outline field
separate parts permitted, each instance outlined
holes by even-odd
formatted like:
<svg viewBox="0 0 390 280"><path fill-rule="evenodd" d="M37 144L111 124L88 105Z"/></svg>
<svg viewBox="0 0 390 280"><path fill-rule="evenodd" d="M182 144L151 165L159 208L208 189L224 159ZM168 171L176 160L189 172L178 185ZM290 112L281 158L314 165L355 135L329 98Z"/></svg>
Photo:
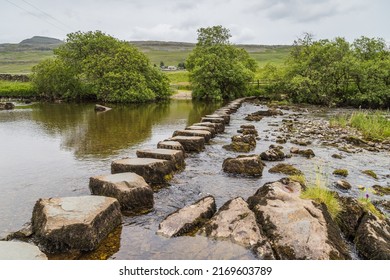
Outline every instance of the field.
<svg viewBox="0 0 390 280"><path fill-rule="evenodd" d="M22 73L30 73L33 66L45 59L54 55L52 50L55 46L24 46L21 47L19 44L2 44L0 47L0 73L11 73L15 74ZM130 42L135 45L149 57L152 64L159 66L161 61L166 65L176 66L185 60L195 45L191 43L174 42L138 41L139 42ZM238 45L238 47L242 47L247 50L250 55L258 62L259 67L263 67L267 63L271 62L280 65L288 54L291 47L287 46L273 46L251 45Z"/></svg>

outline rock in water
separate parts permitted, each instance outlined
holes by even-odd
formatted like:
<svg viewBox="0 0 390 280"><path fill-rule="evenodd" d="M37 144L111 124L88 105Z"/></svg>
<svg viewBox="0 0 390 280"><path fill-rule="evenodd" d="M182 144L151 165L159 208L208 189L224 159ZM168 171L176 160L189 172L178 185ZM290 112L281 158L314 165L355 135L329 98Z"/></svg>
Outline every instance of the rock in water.
<svg viewBox="0 0 390 280"><path fill-rule="evenodd" d="M264 168L264 164L260 159L258 156L254 155L255 156L240 156L236 158L228 158L224 160L222 167L224 172L235 174L239 174L253 176L261 176Z"/></svg>
<svg viewBox="0 0 390 280"><path fill-rule="evenodd" d="M202 137L205 139L205 143L208 143L210 140L212 135L211 132L204 130L177 130L173 132L173 137L178 136L195 136Z"/></svg>
<svg viewBox="0 0 390 280"><path fill-rule="evenodd" d="M253 212L248 207L248 205L240 196L227 202L221 207L211 220L206 223L205 226L200 229L199 234L217 239L230 240L235 243L251 249L257 253L259 258L264 259L274 259L272 249L267 239L263 235L256 222L256 218Z"/></svg>
<svg viewBox="0 0 390 280"><path fill-rule="evenodd" d="M166 183L170 180L175 169L173 162L165 160L145 158L126 158L118 160L112 162L111 166L111 170L112 174L128 172L133 172L143 177L147 183L154 184L162 184Z"/></svg>
<svg viewBox="0 0 390 280"><path fill-rule="evenodd" d="M289 164L286 164L280 163L271 168L270 168L268 172L273 173L280 173L288 175L300 175L304 174L300 170Z"/></svg>
<svg viewBox="0 0 390 280"><path fill-rule="evenodd" d="M272 148L260 154L261 159L267 161L280 161L284 160L285 156L285 155L282 150L278 147L274 147L276 148Z"/></svg>
<svg viewBox="0 0 390 280"><path fill-rule="evenodd" d="M184 148L183 147L179 142L175 141L160 141L159 143L158 141L157 148L160 149L165 149L180 150L184 152Z"/></svg>
<svg viewBox="0 0 390 280"><path fill-rule="evenodd" d="M49 252L58 252L73 249L88 251L95 249L102 240L116 227L121 223L120 203L114 198L99 196L83 196L81 197L69 197L59 198L39 199L35 204L32 217L32 226L34 234L40 245L44 246Z"/></svg>
<svg viewBox="0 0 390 280"><path fill-rule="evenodd" d="M354 241L359 254L360 254L365 258L372 260L390 260L390 224L389 220L385 219L380 219L372 214L370 213L366 213L361 222L357 231L356 236Z"/></svg>
<svg viewBox="0 0 390 280"><path fill-rule="evenodd" d="M196 136L175 136L167 140L171 141L175 141L180 143L183 147L186 152L200 152L204 149L205 145L205 139L204 137Z"/></svg>
<svg viewBox="0 0 390 280"><path fill-rule="evenodd" d="M40 250L37 246L28 243L22 242L0 241L0 260L47 260L47 256L43 253Z"/></svg>
<svg viewBox="0 0 390 280"><path fill-rule="evenodd" d="M134 173L129 172L127 173L121 173L110 175L90 177L89 187L92 194L113 197L117 199L121 206L122 210L138 212L152 209L154 204L153 191L151 188L142 177Z"/></svg>
<svg viewBox="0 0 390 280"><path fill-rule="evenodd" d="M340 196L339 199L342 205L342 209L338 217L337 222L341 230L348 240L352 240L355 238L358 227L365 213L363 208L355 198L350 197L346 197Z"/></svg>
<svg viewBox="0 0 390 280"><path fill-rule="evenodd" d="M95 111L99 112L103 112L111 110L113 108L108 107L98 104L96 104L95 107Z"/></svg>
<svg viewBox="0 0 390 280"><path fill-rule="evenodd" d="M185 155L183 151L179 150L169 149L163 149L157 148L159 149L153 149L137 150L136 155L137 153L137 157L142 158L150 158L166 160L172 161L175 166L175 169L178 170L182 169L185 167L185 163L184 159Z"/></svg>
<svg viewBox="0 0 390 280"><path fill-rule="evenodd" d="M286 179L266 184L262 187L252 196L248 198L249 207L255 213L257 222L270 242L276 258L281 259L311 259L315 260L338 259L350 259L346 246L342 240L340 232L337 226L330 217L325 207L317 204L310 200L300 199L301 185L297 182Z"/></svg>
<svg viewBox="0 0 390 280"><path fill-rule="evenodd" d="M175 237L183 235L191 232L202 226L205 222L213 216L216 211L216 207L215 200L212 196L208 196L199 200L193 204L185 207L168 215L160 224L157 233L162 235L166 237Z"/></svg>

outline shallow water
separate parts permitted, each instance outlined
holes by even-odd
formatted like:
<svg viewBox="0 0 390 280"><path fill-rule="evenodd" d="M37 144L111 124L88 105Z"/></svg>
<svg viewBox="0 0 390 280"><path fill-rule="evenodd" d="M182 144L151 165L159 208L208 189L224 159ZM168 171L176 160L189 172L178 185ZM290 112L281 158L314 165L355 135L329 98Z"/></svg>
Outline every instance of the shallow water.
<svg viewBox="0 0 390 280"><path fill-rule="evenodd" d="M1 180L0 213L0 236L19 229L26 222L30 219L33 205L38 198L43 197L88 195L88 177L110 173L111 161L120 157L134 156L137 149L156 147L157 142L170 137L175 130L199 121L202 116L212 112L221 105L215 104L193 103L189 101L173 101L168 104L149 104L140 106L119 106L105 113L95 113L92 105L46 104L37 104L28 109L19 109L7 112L0 112L0 176ZM222 134L213 139L202 153L189 154L184 171L175 175L169 187L161 189L155 194L155 207L153 211L144 215L132 217L125 217L122 227L104 244L101 252L84 256L84 258L141 259L254 259L254 255L244 248L226 241L218 242L202 237L183 237L168 239L155 234L159 224L168 214L209 194L215 196L218 208L230 199L240 196L246 199L265 183L280 179L284 175L268 173L268 169L279 162L268 162L261 178L249 178L227 175L222 172L222 161L228 157L235 157L237 153L225 151L222 146L231 143L230 137L235 134L241 124L248 123L243 119L248 113L267 108L245 102L237 113L231 115L231 123ZM334 190L331 183L339 179L330 173L337 168L347 168L350 173L348 180L354 187L348 194L357 197L362 194L356 186L389 185L390 164L388 151L377 153L365 151L355 154L343 153L345 159L339 160L331 158L332 153L341 153L336 148L323 146L315 142L309 148L314 150L316 157L310 159L294 156L284 162L295 165L304 172L307 177L314 179L318 167L324 176L327 185ZM268 149L269 145L274 144L283 119L294 112L286 111L284 116L265 118L259 122L253 122L259 132L260 139L255 150L250 153L258 154ZM319 118L326 118L335 111L325 111L320 114L307 114L302 117ZM376 180L365 175L360 170L373 169L380 177ZM294 145L289 143L283 145L286 153ZM378 197L372 194L372 199L388 199L388 197ZM337 190L342 196L346 194Z"/></svg>

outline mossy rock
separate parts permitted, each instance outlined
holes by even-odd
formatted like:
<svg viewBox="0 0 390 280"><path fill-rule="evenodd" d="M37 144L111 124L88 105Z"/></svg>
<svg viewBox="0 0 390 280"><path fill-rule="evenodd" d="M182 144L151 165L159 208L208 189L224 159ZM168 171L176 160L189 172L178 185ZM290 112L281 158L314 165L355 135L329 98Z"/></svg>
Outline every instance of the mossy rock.
<svg viewBox="0 0 390 280"><path fill-rule="evenodd" d="M380 196L389 195L390 195L390 187L383 187L379 185L375 185L371 187L373 189L375 194Z"/></svg>
<svg viewBox="0 0 390 280"><path fill-rule="evenodd" d="M271 168L269 170L270 173L280 173L288 175L300 175L304 174L300 170L289 164L285 164L281 163L282 164L278 164Z"/></svg>
<svg viewBox="0 0 390 280"><path fill-rule="evenodd" d="M370 170L366 170L362 171L362 173L367 175L375 179L378 179L378 177L376 173L374 171Z"/></svg>
<svg viewBox="0 0 390 280"><path fill-rule="evenodd" d="M337 169L333 171L333 174L336 175L340 176L347 177L349 173L348 170L344 169Z"/></svg>

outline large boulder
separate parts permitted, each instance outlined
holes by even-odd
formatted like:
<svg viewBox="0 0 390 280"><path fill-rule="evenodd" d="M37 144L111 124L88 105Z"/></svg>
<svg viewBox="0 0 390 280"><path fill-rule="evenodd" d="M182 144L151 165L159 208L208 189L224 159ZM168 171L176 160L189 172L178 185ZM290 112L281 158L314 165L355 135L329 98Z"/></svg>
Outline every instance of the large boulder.
<svg viewBox="0 0 390 280"><path fill-rule="evenodd" d="M310 259L315 260L338 259L350 259L350 256L341 236L340 232L337 226L331 218L325 207L310 200L300 198L301 192L301 185L286 178L275 182L267 183L263 186L252 196L248 198L249 208L255 213L257 221L270 242L276 258L281 259Z"/></svg>
<svg viewBox="0 0 390 280"><path fill-rule="evenodd" d="M22 242L0 241L0 260L47 260L47 256L43 253L40 250L37 246L28 243Z"/></svg>
<svg viewBox="0 0 390 280"><path fill-rule="evenodd" d="M205 145L205 139L204 137L196 136L175 136L167 140L171 141L175 141L180 143L183 147L186 152L200 152L204 149Z"/></svg>
<svg viewBox="0 0 390 280"><path fill-rule="evenodd" d="M158 159L144 158L126 158L124 159L116 160L112 162L111 166L111 170L112 174L128 172L133 172L143 177L147 183L154 184L163 184L168 182L172 177L175 170L174 163L171 161Z"/></svg>
<svg viewBox="0 0 390 280"><path fill-rule="evenodd" d="M370 213L366 213L362 219L360 224L357 230L356 235L354 241L356 245L356 249L361 256L367 259L374 260L390 260L390 224L389 220L385 219L381 219L377 217Z"/></svg>
<svg viewBox="0 0 390 280"><path fill-rule="evenodd" d="M220 123L225 124L225 119L221 117L203 117L202 119L201 117L201 122L207 122L216 123Z"/></svg>
<svg viewBox="0 0 390 280"><path fill-rule="evenodd" d="M342 208L338 216L337 222L340 228L344 235L348 240L352 240L355 238L358 227L365 213L364 209L362 207L359 203L357 199L350 197L345 197L341 196L337 199L341 202Z"/></svg>
<svg viewBox="0 0 390 280"><path fill-rule="evenodd" d="M146 182L143 177L131 172L121 173L110 175L90 177L89 188L92 194L116 198L120 204L122 209L127 211L138 212L144 211L152 209L154 204L153 191L151 187Z"/></svg>
<svg viewBox="0 0 390 280"><path fill-rule="evenodd" d="M253 176L261 176L264 168L264 164L257 155L253 155L251 156L239 156L236 158L228 158L224 160L222 167L224 172L229 173L235 174L239 174Z"/></svg>
<svg viewBox="0 0 390 280"><path fill-rule="evenodd" d="M253 212L248 207L248 205L240 196L227 202L221 207L211 220L206 223L200 230L198 233L212 238L223 240L229 240L235 243L251 249L258 254L258 257L262 259L274 259L272 249L269 243L256 223L256 218Z"/></svg>
<svg viewBox="0 0 390 280"><path fill-rule="evenodd" d="M192 232L203 226L204 223L213 216L216 211L216 207L215 200L212 196L208 196L199 200L193 204L185 207L170 214L159 224L159 228L157 233L166 237L175 237L187 234Z"/></svg>
<svg viewBox="0 0 390 280"><path fill-rule="evenodd" d="M184 160L185 156L184 152L180 150L168 149L161 149L157 148L159 149L151 149L137 150L136 155L140 158L150 158L166 160L172 161L175 166L175 169L179 170L184 168L185 166L185 162Z"/></svg>
<svg viewBox="0 0 390 280"><path fill-rule="evenodd" d="M211 138L211 134L209 131L203 130L177 130L173 132L173 137L178 136L195 136L202 137L205 139L205 143L207 143L209 142Z"/></svg>
<svg viewBox="0 0 390 280"><path fill-rule="evenodd" d="M283 153L282 148L278 147L273 147L268 150L261 153L260 156L262 160L269 161L280 161L284 160L285 156L284 151Z"/></svg>
<svg viewBox="0 0 390 280"><path fill-rule="evenodd" d="M80 197L69 197L57 198L39 199L34 206L32 217L32 226L35 237L39 244L44 247L47 251L52 252L66 251L72 249L76 249L86 251L94 250L107 235L121 223L122 217L119 203L115 198L100 196L82 196Z"/></svg>
<svg viewBox="0 0 390 280"><path fill-rule="evenodd" d="M205 118L223 118L224 120L224 122L227 126L230 122L230 115L228 114L223 114L222 113L218 114L206 115Z"/></svg>

